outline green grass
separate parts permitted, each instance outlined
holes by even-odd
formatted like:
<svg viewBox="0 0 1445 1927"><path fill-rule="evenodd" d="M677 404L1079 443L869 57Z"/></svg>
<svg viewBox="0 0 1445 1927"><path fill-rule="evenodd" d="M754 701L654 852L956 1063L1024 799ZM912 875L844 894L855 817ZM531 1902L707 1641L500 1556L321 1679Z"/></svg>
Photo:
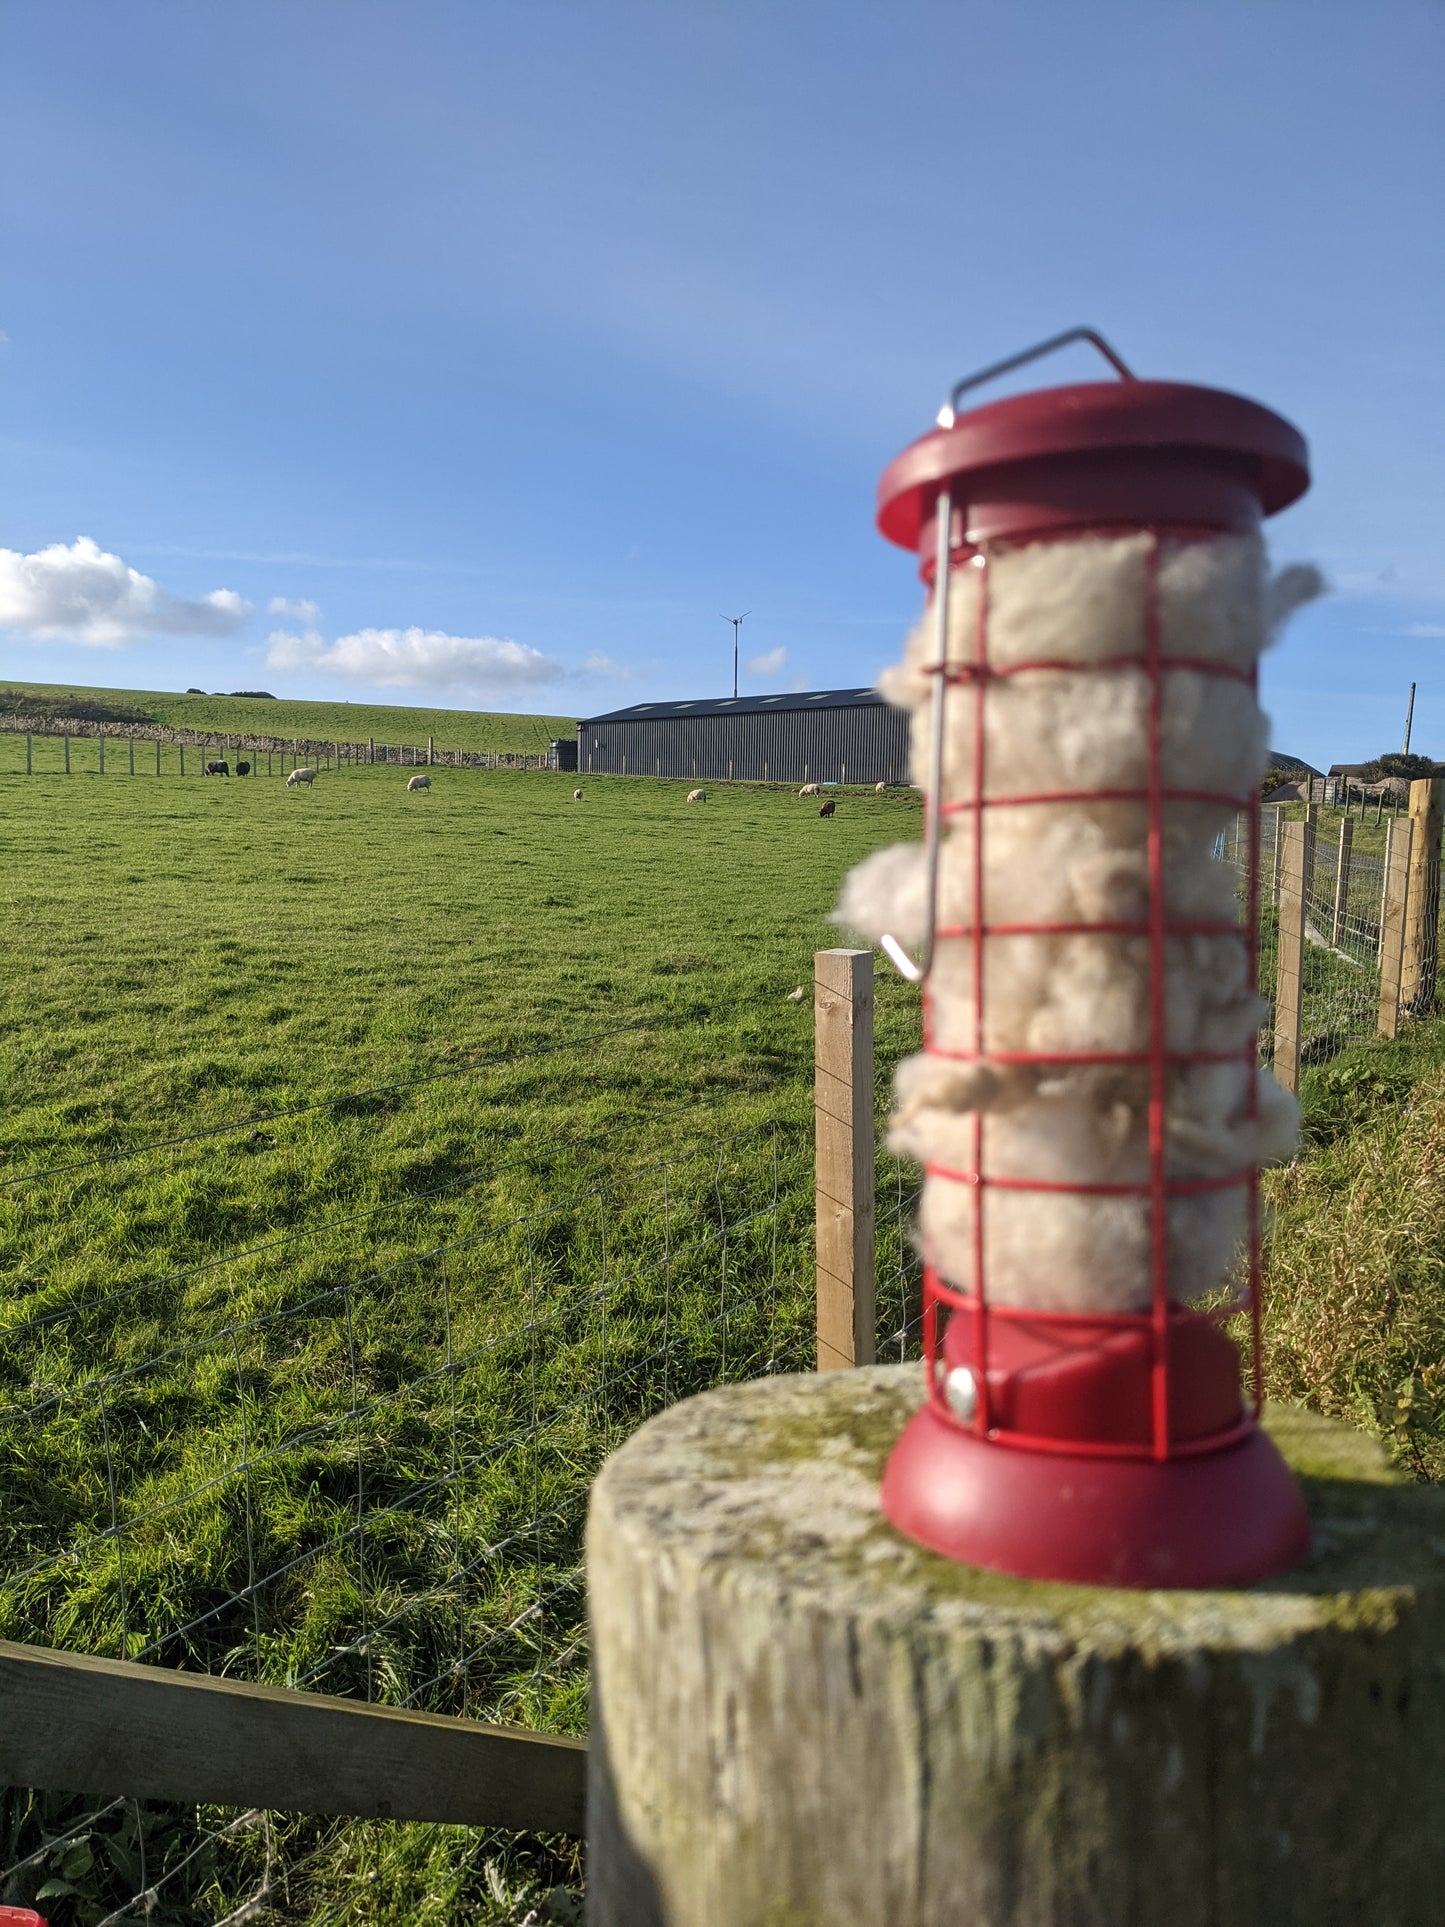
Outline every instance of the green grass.
<svg viewBox="0 0 1445 1927"><path fill-rule="evenodd" d="M434 737L437 749L539 754L552 738L576 738L576 718L360 703L281 700L10 682L0 689L0 715L30 715L157 724L178 729L245 735L423 746Z"/></svg>
<svg viewBox="0 0 1445 1927"><path fill-rule="evenodd" d="M15 1182L0 1190L0 1394L12 1411L0 1447L0 1635L185 1665L577 1730L586 1722L578 1548L585 1484L604 1452L661 1403L702 1385L811 1357L811 960L844 869L877 844L918 834L914 800L848 793L831 823L786 791L718 789L689 809L685 784L595 780L575 805L570 776L439 771L430 795L408 796L400 771L348 770L301 792L273 783L156 781L112 761L107 774L0 774L5 952L0 1022L0 1166ZM497 1861L542 1879L568 1872L556 1851L404 1828L342 1834L288 1822L286 1859L317 1853L291 1901L298 1918L510 1918ZM53 1921L96 1919L126 1879L125 1809L46 1862ZM164 1892L157 1920L208 1918L254 1885L264 1843L252 1827L205 1851ZM879 1066L916 1042L916 995L879 977ZM160 1818L151 1863L192 1851L194 1821ZM70 1810L46 1803L11 1815L27 1842ZM423 1911L453 1883L453 1913ZM127 1531L109 1537L112 1498Z"/></svg>

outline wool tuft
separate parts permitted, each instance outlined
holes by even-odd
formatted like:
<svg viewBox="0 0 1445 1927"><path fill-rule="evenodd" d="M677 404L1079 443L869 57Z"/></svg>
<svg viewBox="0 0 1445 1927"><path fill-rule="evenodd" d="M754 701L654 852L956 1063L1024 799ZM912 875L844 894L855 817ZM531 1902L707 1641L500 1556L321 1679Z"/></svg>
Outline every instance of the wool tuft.
<svg viewBox="0 0 1445 1927"><path fill-rule="evenodd" d="M1150 894L1146 806L1085 794L1147 787L1149 731L1146 615L1153 537L1141 534L997 547L951 575L947 661L972 666L983 636L992 669L1044 664L986 681L982 719L985 797L1068 794L1068 800L1009 806L945 815L939 855L936 946L929 983L930 1049L898 1065L890 1147L925 1164L920 1240L941 1278L973 1291L980 1189L967 1175L1086 1185L1146 1185L1150 1174L1148 1066L1007 1062L1008 1053L1147 1053L1152 1033L1149 937L1088 926L1148 922ZM1159 724L1164 788L1246 798L1264 771L1269 726L1249 683L1211 669L1250 670L1292 612L1323 590L1318 570L1299 564L1271 577L1257 536L1159 542L1156 583L1162 681ZM1254 1064L1249 1044L1266 1008L1248 986L1246 942L1230 934L1188 934L1165 938L1164 1031L1169 1052L1233 1053L1232 1061L1172 1065L1163 1125L1169 1179L1216 1179L1289 1154L1298 1128L1295 1100ZM983 1264L987 1297L996 1303L1080 1312L1144 1310L1151 1300L1153 1238L1148 1197L1089 1195L984 1187ZM1195 800L1164 805L1162 867L1165 917L1208 924L1237 921L1235 875L1212 854L1234 804ZM1170 1296L1190 1303L1222 1285L1245 1229L1248 1185L1171 1198L1166 1229ZM926 885L923 850L909 844L876 851L847 876L834 921L875 941L887 933L915 948L925 939ZM878 686L890 701L913 712L913 780L928 783L936 636L928 612ZM945 805L974 796L976 687L965 679L949 686L942 783ZM971 930L980 905L985 926L1074 924L1076 930L987 935L982 946L982 1013Z"/></svg>

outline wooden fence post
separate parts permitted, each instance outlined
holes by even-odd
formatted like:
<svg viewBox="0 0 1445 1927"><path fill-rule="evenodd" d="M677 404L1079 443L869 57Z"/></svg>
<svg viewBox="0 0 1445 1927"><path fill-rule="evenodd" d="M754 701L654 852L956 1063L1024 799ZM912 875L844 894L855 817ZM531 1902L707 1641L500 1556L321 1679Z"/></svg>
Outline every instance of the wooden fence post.
<svg viewBox="0 0 1445 1927"><path fill-rule="evenodd" d="M103 732L98 732L98 768L101 775L105 774L105 737Z"/></svg>
<svg viewBox="0 0 1445 1927"><path fill-rule="evenodd" d="M135 740L133 737L129 739L129 774L134 777L135 771Z"/></svg>
<svg viewBox="0 0 1445 1927"><path fill-rule="evenodd" d="M1402 827L1397 819L1389 826L1393 833L1388 840L1382 899L1379 1000L1377 1029L1380 1036L1394 1038L1399 1028L1404 939L1410 880L1410 855L1415 825L1407 820Z"/></svg>
<svg viewBox="0 0 1445 1927"><path fill-rule="evenodd" d="M1306 858L1309 853L1308 824L1290 823L1284 826L1285 839L1278 919L1273 1064L1274 1076L1287 1090L1298 1090L1302 1013L1304 933L1305 925Z"/></svg>
<svg viewBox="0 0 1445 1927"><path fill-rule="evenodd" d="M158 736L155 743L155 773L158 778L162 773L162 745L161 740Z"/></svg>
<svg viewBox="0 0 1445 1927"><path fill-rule="evenodd" d="M70 756L70 738L68 732L64 736L64 770L67 775L71 773Z"/></svg>
<svg viewBox="0 0 1445 1927"><path fill-rule="evenodd" d="M27 777L33 773L32 760L32 732L26 731L26 771Z"/></svg>
<svg viewBox="0 0 1445 1927"><path fill-rule="evenodd" d="M871 951L836 949L815 954L815 1072L817 1368L821 1371L875 1362L875 1159L873 1069L873 964Z"/></svg>
<svg viewBox="0 0 1445 1927"><path fill-rule="evenodd" d="M1416 1017L1428 1016L1435 1007L1438 954L1438 927L1442 830L1445 826L1445 778L1433 777L1413 781L1410 786L1409 820L1412 826L1408 898L1405 918L1400 1000L1407 1014Z"/></svg>
<svg viewBox="0 0 1445 1927"><path fill-rule="evenodd" d="M1331 927L1331 945L1338 946L1348 911L1348 896L1350 876L1353 824L1347 815L1340 822L1334 903Z"/></svg>
<svg viewBox="0 0 1445 1927"><path fill-rule="evenodd" d="M1272 861L1271 898L1276 904L1279 899L1281 878L1282 842L1285 819L1284 805L1272 805L1274 820L1274 841Z"/></svg>

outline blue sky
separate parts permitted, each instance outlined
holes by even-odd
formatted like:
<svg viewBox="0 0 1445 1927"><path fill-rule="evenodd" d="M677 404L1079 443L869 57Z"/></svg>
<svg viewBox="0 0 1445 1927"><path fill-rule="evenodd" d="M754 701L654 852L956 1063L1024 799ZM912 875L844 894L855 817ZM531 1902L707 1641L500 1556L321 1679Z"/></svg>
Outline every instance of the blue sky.
<svg viewBox="0 0 1445 1927"><path fill-rule="evenodd" d="M1396 745L1410 679L1419 681L1414 746L1445 757L1445 252L1445 7L1406 0L965 4L614 4L612 0L186 3L9 0L0 68L0 551L1 676L135 686L231 688L585 714L633 700L727 692L733 634L720 617L744 609L745 689L864 683L892 656L919 599L911 565L872 530L875 478L962 372L1079 320L1102 327L1140 372L1235 387L1280 409L1310 437L1316 486L1271 528L1277 557L1319 561L1336 593L1300 617L1265 676L1277 742L1319 763ZM1091 364L1076 350L1047 379L1084 378Z"/></svg>

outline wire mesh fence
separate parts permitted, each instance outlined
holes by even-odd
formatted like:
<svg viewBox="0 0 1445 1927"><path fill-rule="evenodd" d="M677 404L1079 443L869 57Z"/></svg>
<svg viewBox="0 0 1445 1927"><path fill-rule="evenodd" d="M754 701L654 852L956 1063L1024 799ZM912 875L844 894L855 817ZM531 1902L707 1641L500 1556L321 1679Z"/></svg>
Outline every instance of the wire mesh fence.
<svg viewBox="0 0 1445 1927"><path fill-rule="evenodd" d="M1355 848L1355 824L1345 815L1331 813L1310 825L1306 841L1300 1065L1307 1068L1377 1034L1386 869L1383 849ZM1272 1008L1276 999L1285 812L1268 807L1260 813L1259 989ZM1241 812L1217 841L1215 855L1236 869L1240 908L1244 915L1250 832L1248 817ZM1273 1058L1273 1023L1267 1018L1260 1031L1261 1061Z"/></svg>
<svg viewBox="0 0 1445 1927"><path fill-rule="evenodd" d="M586 1652L581 1543L587 1485L604 1456L654 1410L711 1385L812 1365L811 1152L804 1092L786 1089L761 1103L714 1092L459 1170L416 1159L405 1168L436 1179L163 1271L144 1266L97 1290L66 1243L66 1210L100 1190L119 1196L116 1164L160 1167L313 1125L308 1106L77 1160L43 1156L0 1195L3 1231L31 1257L0 1328L0 1635L41 1645L559 1732L586 1727ZM410 1877L487 1917L506 1918L504 1854L471 1830L324 1821L14 1791L8 1796L0 1899L47 1906L57 1921L238 1919L291 1910L300 1918L356 1918L358 1881ZM499 1101L515 1106L598 1067L597 1038L570 1049L513 1053Z"/></svg>
<svg viewBox="0 0 1445 1927"><path fill-rule="evenodd" d="M913 1162L880 1149L876 1165L877 1356L880 1362L899 1363L922 1357L922 1260L916 1238L917 1209L922 1179L921 1169Z"/></svg>

